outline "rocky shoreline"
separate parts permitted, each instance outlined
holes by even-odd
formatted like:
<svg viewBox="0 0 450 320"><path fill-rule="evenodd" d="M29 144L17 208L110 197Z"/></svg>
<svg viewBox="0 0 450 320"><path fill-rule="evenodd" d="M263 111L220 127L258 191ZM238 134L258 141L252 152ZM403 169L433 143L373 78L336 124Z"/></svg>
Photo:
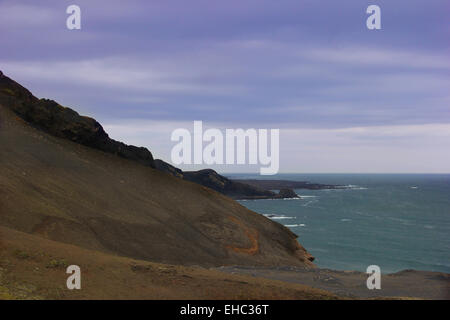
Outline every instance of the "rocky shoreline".
<svg viewBox="0 0 450 320"><path fill-rule="evenodd" d="M357 271L340 271L327 269L289 266L283 267L258 267L236 266L217 267L217 270L227 273L239 275L247 275L286 282L294 284L301 284L333 293L341 297L361 299L378 298L386 298L403 299L408 298L442 300L446 300L450 299L450 274L438 272L411 270L405 270L389 274L382 274L381 279L381 289L377 290L369 290L366 285L368 274Z"/></svg>
<svg viewBox="0 0 450 320"><path fill-rule="evenodd" d="M341 185L337 185L325 184L313 183L306 181L277 180L265 179L235 179L236 182L243 183L256 187L267 190L295 189L321 190L328 189L343 189L348 187Z"/></svg>

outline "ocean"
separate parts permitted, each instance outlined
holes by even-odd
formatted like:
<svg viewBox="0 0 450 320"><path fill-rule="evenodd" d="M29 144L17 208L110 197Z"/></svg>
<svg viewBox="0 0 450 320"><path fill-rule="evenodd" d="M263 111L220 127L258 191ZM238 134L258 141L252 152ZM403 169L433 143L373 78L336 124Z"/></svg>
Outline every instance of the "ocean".
<svg viewBox="0 0 450 320"><path fill-rule="evenodd" d="M270 178L252 174L226 174L231 179L281 179L350 186L348 189L324 190L295 190L302 199L264 200L244 200L238 202L254 211L263 214L288 227L299 236L298 241L316 258L315 263L318 267L340 270L355 270L365 272L368 265L378 265L383 273L391 273L406 269L437 271L450 273L450 174L279 174Z"/></svg>

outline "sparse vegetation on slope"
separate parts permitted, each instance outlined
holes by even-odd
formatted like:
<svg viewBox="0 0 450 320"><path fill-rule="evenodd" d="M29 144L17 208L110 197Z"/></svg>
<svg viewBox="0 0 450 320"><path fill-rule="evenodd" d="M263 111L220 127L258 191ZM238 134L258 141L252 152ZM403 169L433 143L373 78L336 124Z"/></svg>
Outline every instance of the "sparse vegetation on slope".
<svg viewBox="0 0 450 320"><path fill-rule="evenodd" d="M49 240L36 236L0 227L0 299L202 299L337 299L336 295L306 286L247 276L232 275L200 267L187 267L155 263L111 255ZM52 261L63 261L68 264L78 264L81 270L81 290L68 290L66 286L67 275L63 267L49 268L48 264ZM27 252L27 258L23 258L21 253L18 257L17 252Z"/></svg>

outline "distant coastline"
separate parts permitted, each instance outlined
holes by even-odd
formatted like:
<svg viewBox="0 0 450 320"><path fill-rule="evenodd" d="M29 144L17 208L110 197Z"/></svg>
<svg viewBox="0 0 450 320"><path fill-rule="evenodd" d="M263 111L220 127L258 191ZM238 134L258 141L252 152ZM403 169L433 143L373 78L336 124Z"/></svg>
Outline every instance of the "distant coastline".
<svg viewBox="0 0 450 320"><path fill-rule="evenodd" d="M315 262L319 267L340 270L357 270L364 273L368 265L379 264L383 273L394 273L406 269L443 272L450 273L449 234L450 218L448 214L450 206L450 174L277 174L272 180L303 181L312 181L322 184L329 184L347 186L346 188L326 189L293 189L301 197L295 201L244 201L240 203L252 210L283 224L299 236L299 240L307 247L316 258ZM230 179L247 181L261 178L256 174L227 174Z"/></svg>

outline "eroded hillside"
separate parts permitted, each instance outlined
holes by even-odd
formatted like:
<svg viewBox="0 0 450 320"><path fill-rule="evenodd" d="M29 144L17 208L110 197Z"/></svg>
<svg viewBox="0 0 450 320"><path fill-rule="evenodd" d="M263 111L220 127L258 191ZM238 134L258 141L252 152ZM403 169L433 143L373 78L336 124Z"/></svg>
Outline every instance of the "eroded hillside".
<svg viewBox="0 0 450 320"><path fill-rule="evenodd" d="M9 78L0 74L0 185L0 225L54 240L124 256L173 264L213 266L236 264L245 265L311 265L312 257L298 243L294 234L287 228L247 209L230 199L208 188L165 174L147 165L126 159L106 150L100 150L94 146L71 140L64 136L56 136L46 133L40 127L27 122L26 110L31 98ZM23 111L17 112L17 105Z"/></svg>

